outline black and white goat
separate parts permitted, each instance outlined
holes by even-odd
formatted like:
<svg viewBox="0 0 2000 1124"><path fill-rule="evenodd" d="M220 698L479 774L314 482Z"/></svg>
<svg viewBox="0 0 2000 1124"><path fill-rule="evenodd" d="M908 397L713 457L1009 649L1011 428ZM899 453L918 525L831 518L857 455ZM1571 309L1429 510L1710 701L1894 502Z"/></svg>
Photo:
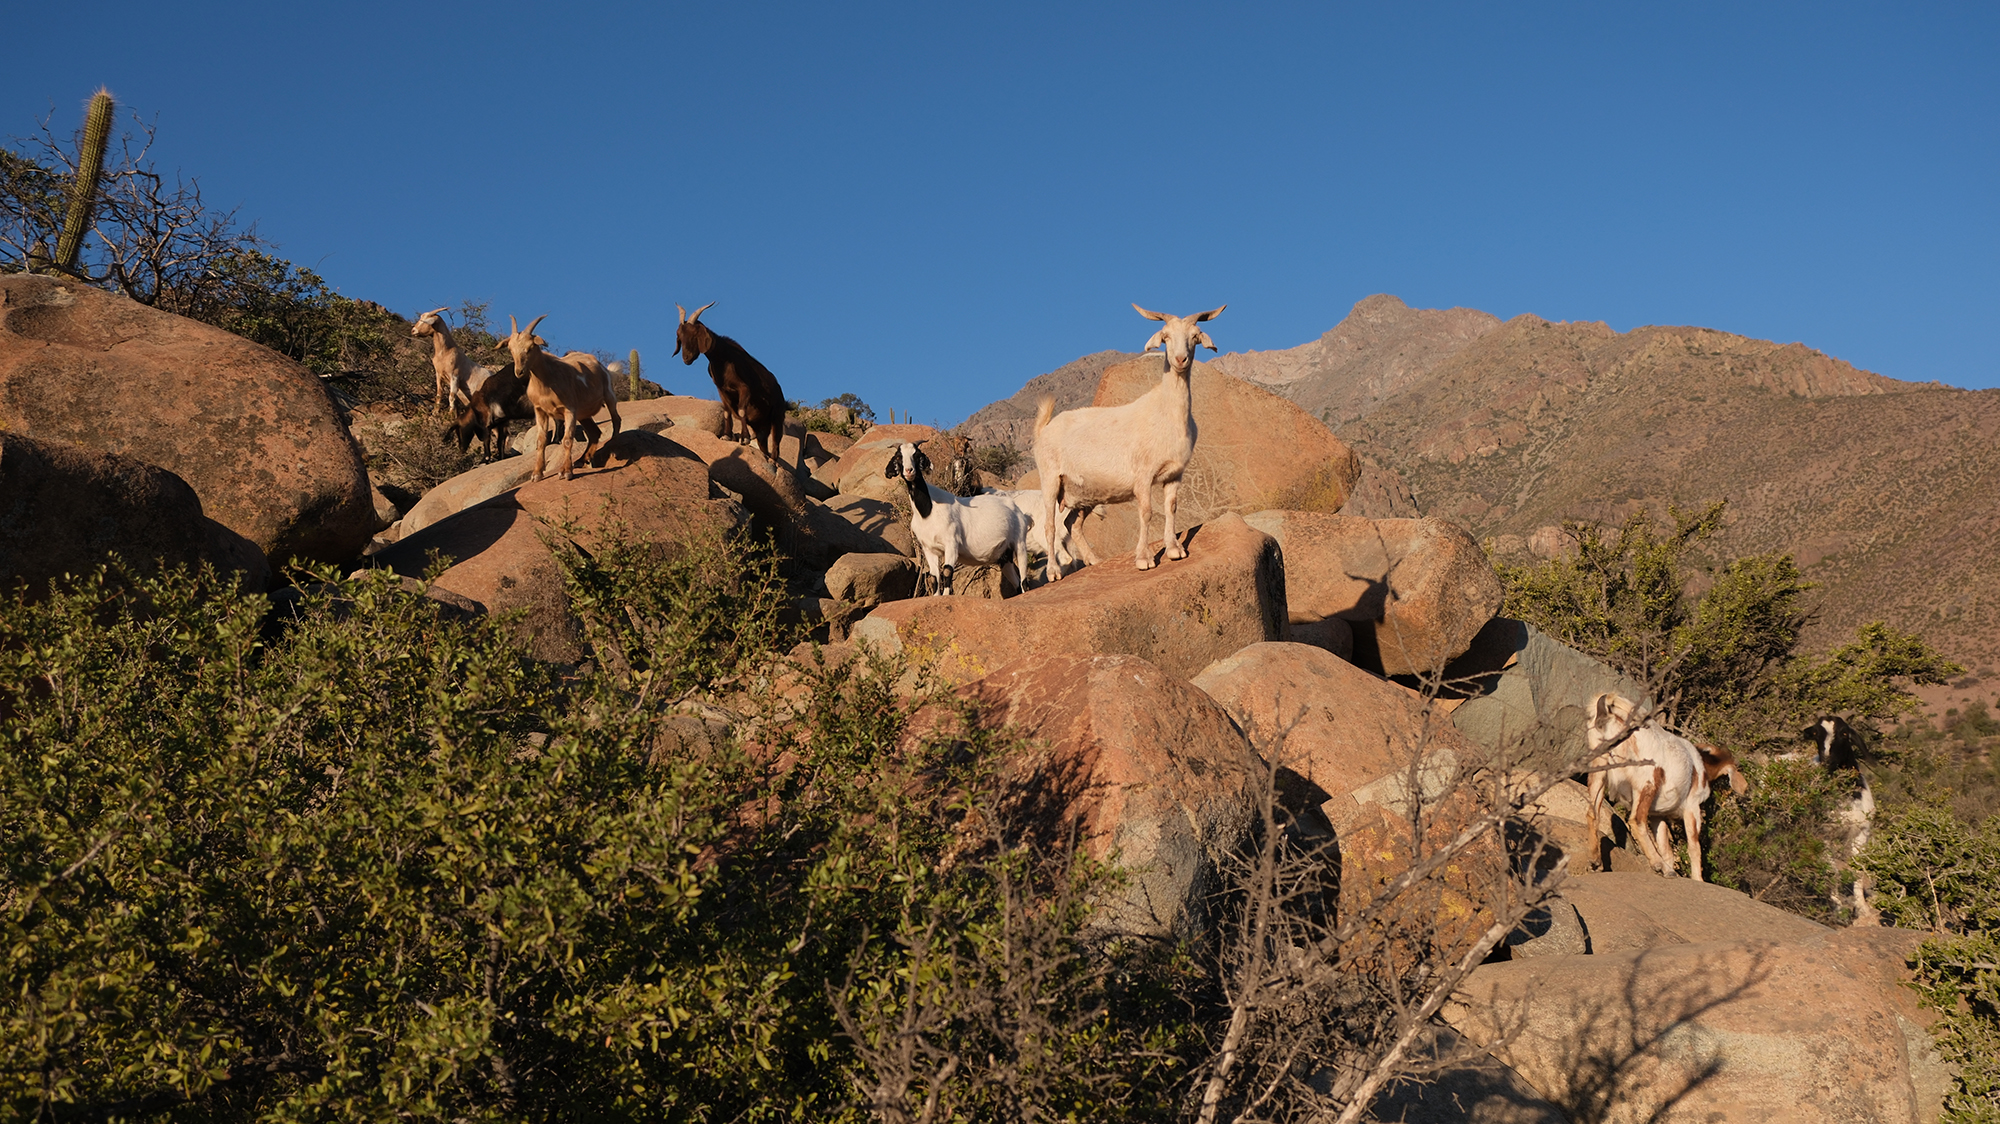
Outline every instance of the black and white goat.
<svg viewBox="0 0 2000 1124"><path fill-rule="evenodd" d="M1033 527L1033 519L1012 495L990 493L972 497L959 497L927 481L924 475L930 467L929 458L915 444L904 442L892 453L883 476L904 481L912 507L911 526L925 570L937 581L942 594L951 595L954 569L963 562L1001 565L1001 593L1022 591L1028 566L1028 540Z"/></svg>
<svg viewBox="0 0 2000 1124"><path fill-rule="evenodd" d="M1851 901L1845 900L1838 885L1831 898L1836 908L1851 904L1858 923L1871 923L1878 915L1866 899L1865 878L1851 867L1852 861L1870 841L1875 804L1871 789L1858 761L1859 738L1844 720L1835 716L1822 716L1819 721L1801 731L1801 737L1815 745L1813 760L1833 778L1847 785L1845 800L1835 810L1835 821L1844 835L1844 847L1837 864L1842 870L1852 874Z"/></svg>

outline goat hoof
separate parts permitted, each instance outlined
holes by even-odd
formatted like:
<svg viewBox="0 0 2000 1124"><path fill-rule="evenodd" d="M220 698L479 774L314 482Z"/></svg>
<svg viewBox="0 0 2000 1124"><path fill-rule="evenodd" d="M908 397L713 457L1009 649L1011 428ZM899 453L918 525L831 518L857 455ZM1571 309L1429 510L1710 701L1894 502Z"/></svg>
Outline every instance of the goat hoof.
<svg viewBox="0 0 2000 1124"><path fill-rule="evenodd" d="M1150 557L1137 560L1136 569L1140 571L1151 570L1156 564Z"/></svg>

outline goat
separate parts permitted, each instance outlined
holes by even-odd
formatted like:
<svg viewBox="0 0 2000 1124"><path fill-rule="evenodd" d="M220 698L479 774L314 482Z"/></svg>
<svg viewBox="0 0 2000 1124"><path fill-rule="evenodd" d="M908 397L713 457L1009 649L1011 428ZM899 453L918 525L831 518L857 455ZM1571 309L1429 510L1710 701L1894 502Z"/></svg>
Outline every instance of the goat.
<svg viewBox="0 0 2000 1124"><path fill-rule="evenodd" d="M533 421L535 413L526 396L526 381L517 376L510 362L501 371L476 371L468 387L470 400L443 435L446 444L456 443L461 453L467 450L472 439L476 437L482 440L484 461L492 462L506 449L511 421ZM594 419L584 419L576 424L589 443L597 443L601 429ZM560 437L552 434L547 439L551 444L559 441Z"/></svg>
<svg viewBox="0 0 2000 1124"><path fill-rule="evenodd" d="M1164 367L1159 386L1134 401L1120 406L1078 408L1052 418L1053 399L1042 398L1035 421L1033 449L1041 480L1043 536L1049 581L1060 580L1073 521L1095 505L1134 500L1140 528L1134 554L1136 568L1142 571L1154 567L1147 527L1151 513L1151 488L1157 484L1164 488L1165 558L1176 561L1187 556L1175 533L1174 518L1182 474L1194 451L1198 431L1191 412L1191 367L1196 346L1217 350L1213 340L1196 326L1219 315L1227 305L1182 319L1133 306L1144 318L1165 323L1147 342L1144 351L1162 348ZM1099 561L1087 540L1080 540L1086 565Z"/></svg>
<svg viewBox="0 0 2000 1124"><path fill-rule="evenodd" d="M588 352L570 352L559 358L546 352L546 341L534 333L546 313L521 330L511 315L508 342L516 371L526 376L525 394L534 412L538 430L535 468L530 479L538 482L544 474L546 448L559 431L563 442L562 479L573 479L573 445L576 433L602 409L610 411L611 439L615 439L622 425L613 381L601 362ZM600 446L598 429L591 424L584 460L590 460Z"/></svg>
<svg viewBox="0 0 2000 1124"><path fill-rule="evenodd" d="M458 346L449 328L439 315L446 310L442 307L422 314L412 326L411 337L431 337L433 346L432 362L436 378L436 399L432 413L444 412L448 403L453 406L470 399L469 385L476 373L490 369L475 364Z"/></svg>
<svg viewBox="0 0 2000 1124"><path fill-rule="evenodd" d="M781 386L770 371L731 338L717 334L699 322L699 316L716 302L709 302L690 316L682 306L676 305L682 317L677 331L675 351L690 366L698 355L707 355L711 377L717 389L724 410L724 438L734 439L738 422L742 428L744 444L753 439L769 461L777 462L782 449L783 424L788 409Z"/></svg>
<svg viewBox="0 0 2000 1124"><path fill-rule="evenodd" d="M1679 815L1687 836L1691 878L1703 882L1701 845L1702 809L1718 779L1727 777L1732 792L1747 789L1732 755L1724 749L1697 745L1665 729L1656 715L1638 716L1638 705L1619 695L1605 691L1593 697L1585 735L1593 768L1589 775L1588 806L1593 842L1598 838L1599 810L1607 797L1630 804L1633 832L1654 869L1665 876L1677 873L1666 817Z"/></svg>
<svg viewBox="0 0 2000 1124"><path fill-rule="evenodd" d="M1864 876L1852 870L1851 862L1871 840L1875 802L1868 780L1861 770L1857 752L1861 741L1847 722L1837 716L1822 716L1817 722L1801 731L1801 737L1815 745L1813 761L1835 779L1847 781L1849 788L1844 802L1835 813L1835 819L1845 839L1838 866L1853 875L1851 885L1851 902L1858 924L1872 924L1879 915L1867 901ZM1837 886L1830 898L1836 909L1848 905Z"/></svg>
<svg viewBox="0 0 2000 1124"><path fill-rule="evenodd" d="M913 443L904 442L892 454L883 476L904 481L912 506L911 527L926 569L938 582L941 594L951 595L954 570L961 560L1001 566L1001 594L1006 597L1010 579L1016 594L1023 590L1028 567L1028 544L1033 525L1031 517L1013 497L996 493L962 498L928 482L923 476L930 466L929 458Z"/></svg>

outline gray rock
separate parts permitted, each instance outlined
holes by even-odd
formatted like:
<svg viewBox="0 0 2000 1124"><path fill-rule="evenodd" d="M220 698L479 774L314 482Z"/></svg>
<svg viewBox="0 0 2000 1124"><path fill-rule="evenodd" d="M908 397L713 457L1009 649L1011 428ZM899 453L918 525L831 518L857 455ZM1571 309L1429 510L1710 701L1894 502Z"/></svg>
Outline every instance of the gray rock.
<svg viewBox="0 0 2000 1124"><path fill-rule="evenodd" d="M1558 896L1546 902L1526 918L1506 939L1505 943L1512 958L1528 958L1557 955L1582 955L1591 951L1588 935L1576 908Z"/></svg>

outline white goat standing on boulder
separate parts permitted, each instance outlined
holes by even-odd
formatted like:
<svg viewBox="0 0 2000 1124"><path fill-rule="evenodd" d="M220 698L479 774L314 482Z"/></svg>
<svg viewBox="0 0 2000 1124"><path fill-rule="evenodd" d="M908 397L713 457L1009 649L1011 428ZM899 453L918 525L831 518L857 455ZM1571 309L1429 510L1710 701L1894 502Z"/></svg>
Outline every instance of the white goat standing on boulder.
<svg viewBox="0 0 2000 1124"><path fill-rule="evenodd" d="M1096 505L1135 500L1140 529L1134 555L1136 568L1143 571L1155 566L1148 533L1153 485L1164 486L1165 557L1173 561L1187 557L1173 527L1180 482L1196 443L1197 428L1191 413L1191 367L1196 346L1217 350L1213 340L1196 326L1219 315L1227 305L1184 318L1146 310L1134 304L1140 316L1165 323L1147 342L1145 352L1161 346L1165 365L1159 386L1129 404L1112 407L1083 407L1051 418L1054 400L1044 397L1038 406L1033 445L1043 496L1041 518L1049 581L1060 579L1074 519ZM1087 540L1079 540L1086 565L1099 561Z"/></svg>
<svg viewBox="0 0 2000 1124"><path fill-rule="evenodd" d="M546 449L559 424L563 447L562 479L573 479L573 446L576 428L588 427L589 437L584 458L589 461L600 446L597 429L591 422L600 410L608 410L611 421L611 439L615 439L622 427L613 380L603 364L589 352L570 352L559 358L546 351L546 342L534 332L545 315L536 317L523 331L510 315L510 334L506 341L514 360L515 370L527 378L526 396L534 410L538 432L535 468L530 480L539 481L544 473Z"/></svg>
<svg viewBox="0 0 2000 1124"><path fill-rule="evenodd" d="M1605 692L1593 697L1585 735L1594 771L1589 774L1588 806L1593 842L1597 839L1599 810L1607 795L1631 806L1631 828L1653 868L1664 875L1677 873L1666 817L1680 816L1688 839L1690 877L1703 882L1701 841L1702 809L1718 779L1726 777L1733 792L1746 789L1731 754L1718 748L1700 747L1665 729L1656 715L1639 716L1639 706L1621 695Z"/></svg>
<svg viewBox="0 0 2000 1124"><path fill-rule="evenodd" d="M953 571L961 561L1001 565L1001 596L1006 597L1010 580L1016 594L1024 589L1033 519L1010 495L996 494L961 497L928 482L923 475L929 468L928 457L913 443L903 442L891 456L883 476L904 481L912 504L911 527L925 568L937 582L942 595L951 595Z"/></svg>
<svg viewBox="0 0 2000 1124"><path fill-rule="evenodd" d="M478 373L491 374L491 369L475 364L458 346L449 328L440 315L446 309L442 307L422 314L415 322L410 333L412 337L430 337L434 343L432 361L436 379L437 393L433 413L444 412L445 406L471 402L470 387Z"/></svg>

